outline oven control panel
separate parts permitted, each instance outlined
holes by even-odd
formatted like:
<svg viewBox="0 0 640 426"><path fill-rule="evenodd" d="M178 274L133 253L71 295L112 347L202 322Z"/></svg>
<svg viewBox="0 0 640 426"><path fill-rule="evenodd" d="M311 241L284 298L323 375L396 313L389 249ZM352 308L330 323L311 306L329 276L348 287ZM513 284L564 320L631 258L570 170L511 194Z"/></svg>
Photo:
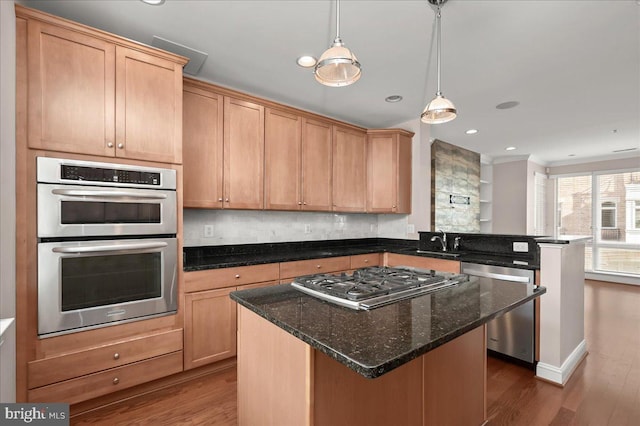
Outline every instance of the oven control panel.
<svg viewBox="0 0 640 426"><path fill-rule="evenodd" d="M105 182L139 184L143 185L156 186L160 185L160 173L152 172L129 170L122 170L107 168L77 166L73 165L61 165L61 178L65 180L97 182L103 183Z"/></svg>

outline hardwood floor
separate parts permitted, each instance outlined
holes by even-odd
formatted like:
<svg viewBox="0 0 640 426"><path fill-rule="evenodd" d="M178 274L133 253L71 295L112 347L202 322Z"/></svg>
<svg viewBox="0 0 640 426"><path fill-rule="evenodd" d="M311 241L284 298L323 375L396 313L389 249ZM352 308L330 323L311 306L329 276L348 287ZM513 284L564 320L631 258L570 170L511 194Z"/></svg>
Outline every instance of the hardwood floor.
<svg viewBox="0 0 640 426"><path fill-rule="evenodd" d="M491 358L488 363L488 409L489 425L529 426L534 425L640 425L640 287L587 280L585 287L585 336L589 353L564 388L534 379L532 371Z"/></svg>
<svg viewBox="0 0 640 426"><path fill-rule="evenodd" d="M589 353L564 388L535 379L533 371L490 357L488 362L487 409L489 420L488 425L531 426L544 425L563 426L584 425L597 426L604 425L619 426L640 424L640 287L594 281L585 281L585 335ZM156 426L191 425L235 425L237 421L236 392L236 369L228 369L184 384L133 399L116 405L71 418L71 425L152 425Z"/></svg>

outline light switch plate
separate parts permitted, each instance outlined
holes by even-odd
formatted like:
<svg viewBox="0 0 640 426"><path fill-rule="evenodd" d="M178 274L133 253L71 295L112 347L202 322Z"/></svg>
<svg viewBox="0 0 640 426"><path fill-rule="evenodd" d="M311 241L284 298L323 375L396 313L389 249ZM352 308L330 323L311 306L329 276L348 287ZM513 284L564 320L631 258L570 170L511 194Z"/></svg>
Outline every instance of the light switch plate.
<svg viewBox="0 0 640 426"><path fill-rule="evenodd" d="M513 251L516 252L528 252L528 243L526 242L513 242Z"/></svg>

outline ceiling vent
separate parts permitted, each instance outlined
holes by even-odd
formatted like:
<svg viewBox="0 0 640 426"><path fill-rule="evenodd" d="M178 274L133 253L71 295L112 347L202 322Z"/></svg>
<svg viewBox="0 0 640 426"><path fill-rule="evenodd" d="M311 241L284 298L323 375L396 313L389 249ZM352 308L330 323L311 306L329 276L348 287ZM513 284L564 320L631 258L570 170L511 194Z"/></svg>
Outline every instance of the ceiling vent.
<svg viewBox="0 0 640 426"><path fill-rule="evenodd" d="M152 46L186 57L189 59L188 63L183 68L184 73L194 76L197 75L208 56L208 54L188 47L178 43L173 42L157 36L153 36Z"/></svg>

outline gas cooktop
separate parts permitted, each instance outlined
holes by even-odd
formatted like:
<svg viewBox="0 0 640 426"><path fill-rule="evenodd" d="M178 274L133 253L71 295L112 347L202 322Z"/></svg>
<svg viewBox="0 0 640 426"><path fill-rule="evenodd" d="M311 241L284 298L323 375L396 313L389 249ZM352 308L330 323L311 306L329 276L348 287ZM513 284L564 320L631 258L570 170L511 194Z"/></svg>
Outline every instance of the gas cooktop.
<svg viewBox="0 0 640 426"><path fill-rule="evenodd" d="M339 275L325 274L316 274L299 277L294 279L292 286L301 291L318 298L353 309L367 310L382 306L404 299L432 292L455 285L468 279L466 275L447 274L441 273L437 275L435 271L403 267L369 267L356 270L351 274L343 273Z"/></svg>

